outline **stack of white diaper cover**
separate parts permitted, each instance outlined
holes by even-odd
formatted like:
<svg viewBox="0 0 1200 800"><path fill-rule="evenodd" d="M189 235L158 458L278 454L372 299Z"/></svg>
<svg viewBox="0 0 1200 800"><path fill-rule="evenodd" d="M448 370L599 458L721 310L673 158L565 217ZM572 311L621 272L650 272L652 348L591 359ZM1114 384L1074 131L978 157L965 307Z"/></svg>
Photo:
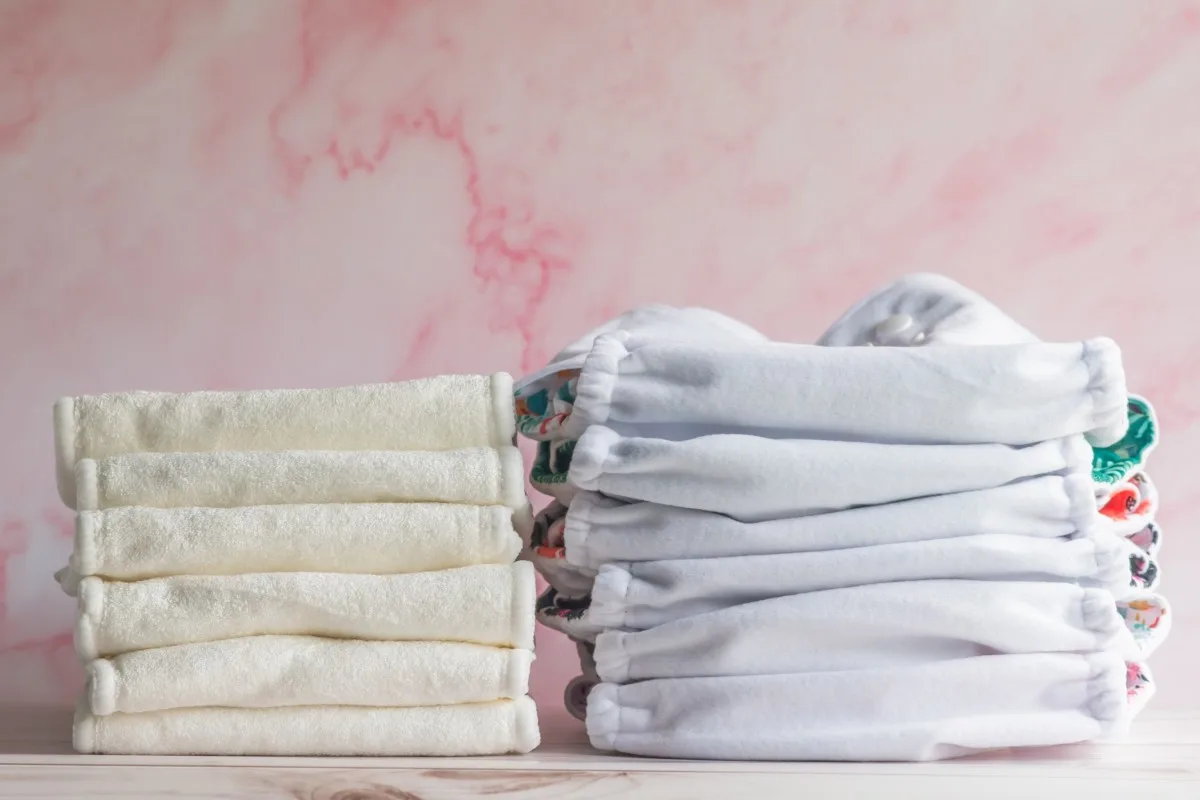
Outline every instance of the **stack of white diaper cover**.
<svg viewBox="0 0 1200 800"><path fill-rule="evenodd" d="M63 501L77 510L75 543L69 564L55 577L80 603L75 639L89 679L74 722L74 747L86 753L265 755L477 755L528 752L540 742L536 711L527 693L533 650L535 576L530 564L516 561L532 521L524 493L524 467L514 443L512 379L503 373L326 389L171 394L142 392L63 398L54 409L59 483Z"/></svg>
<svg viewBox="0 0 1200 800"><path fill-rule="evenodd" d="M597 748L651 756L714 759L853 760L932 760L999 748L1078 742L1120 734L1154 691L1145 660L1169 631L1170 613L1157 588L1153 491L1142 470L1156 433L1150 404L1127 393L1120 352L1111 339L1045 344L975 294L940 276L912 276L874 293L839 320L817 346L777 343L713 311L656 307L635 311L589 334L517 386L517 431L539 442L531 483L554 498L535 523L528 554L551 586L538 600L538 619L579 643L582 673L568 688L566 701ZM1124 519L1113 509L1132 502Z"/></svg>

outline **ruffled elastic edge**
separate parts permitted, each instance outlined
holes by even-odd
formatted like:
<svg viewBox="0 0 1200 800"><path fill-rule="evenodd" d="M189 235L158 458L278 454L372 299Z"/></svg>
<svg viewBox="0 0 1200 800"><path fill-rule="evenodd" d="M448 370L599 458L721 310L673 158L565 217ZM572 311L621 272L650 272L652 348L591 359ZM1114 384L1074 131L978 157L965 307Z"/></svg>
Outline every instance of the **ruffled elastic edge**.
<svg viewBox="0 0 1200 800"><path fill-rule="evenodd" d="M537 596L535 571L531 563L525 562L515 562L511 567L513 574L513 589L511 635L513 647L532 651L534 647L534 634Z"/></svg>
<svg viewBox="0 0 1200 800"><path fill-rule="evenodd" d="M533 700L527 696L522 696L513 700L514 728L514 735L513 752L521 754L527 753L535 749L541 742L540 730L536 706Z"/></svg>
<svg viewBox="0 0 1200 800"><path fill-rule="evenodd" d="M106 716L116 712L117 696L116 679L115 670L111 661L107 659L97 659L88 663L85 668L87 676L86 694L92 714L96 716Z"/></svg>
<svg viewBox="0 0 1200 800"><path fill-rule="evenodd" d="M628 634L622 631L605 631L597 637L593 656L595 663L596 672L602 681L617 684L629 682L629 657L625 647L624 639Z"/></svg>
<svg viewBox="0 0 1200 800"><path fill-rule="evenodd" d="M1087 437L1091 444L1102 447L1111 445L1120 440L1128 432L1127 395L1126 379L1120 349L1112 339L1102 337L1083 342L1082 358L1089 373L1087 391L1092 403L1092 418Z"/></svg>
<svg viewBox="0 0 1200 800"><path fill-rule="evenodd" d="M79 614L74 631L74 642L76 651L81 660L86 663L98 658L100 654L98 640L104 612L104 586L102 581L95 577L87 577L80 582L78 590L78 610Z"/></svg>
<svg viewBox="0 0 1200 800"><path fill-rule="evenodd" d="M1087 474L1090 478L1090 471L1093 458L1092 449L1083 435L1074 435L1058 440L1061 450L1064 468L1067 474Z"/></svg>
<svg viewBox="0 0 1200 800"><path fill-rule="evenodd" d="M1126 662L1119 654L1111 652L1100 652L1085 656L1088 666L1088 696L1087 711L1100 724L1103 736L1117 735L1128 726L1131 716L1126 690Z"/></svg>
<svg viewBox="0 0 1200 800"><path fill-rule="evenodd" d="M515 444L516 426L515 405L513 389L513 378L506 372L497 372L490 375L491 412L492 416L489 427L490 437L492 446L496 447Z"/></svg>
<svg viewBox="0 0 1200 800"><path fill-rule="evenodd" d="M580 492L575 496L566 514L563 531L564 535L565 559L568 563L576 567L596 569L599 565L593 563L589 545L590 532L593 523L592 512L595 506L594 499L596 495L589 492Z"/></svg>
<svg viewBox="0 0 1200 800"><path fill-rule="evenodd" d="M1094 588L1084 588L1081 600L1081 616L1084 627L1096 635L1095 650L1117 652L1122 658L1131 659L1140 656L1142 651L1117 609L1117 602L1112 593L1104 589Z"/></svg>
<svg viewBox="0 0 1200 800"><path fill-rule="evenodd" d="M599 425L593 425L585 431L576 444L568 474L568 482L578 489L599 491L599 481L605 470L610 451L621 438L619 434L609 428Z"/></svg>
<svg viewBox="0 0 1200 800"><path fill-rule="evenodd" d="M62 397L54 405L53 414L56 463L56 472L57 488L61 499L69 508L76 508L76 494L75 471L78 450L77 446L78 426L75 410L75 397Z"/></svg>
<svg viewBox="0 0 1200 800"><path fill-rule="evenodd" d="M1129 559L1133 546L1123 539L1110 536L1101 536L1091 539L1095 549L1095 571L1090 580L1097 586L1109 590L1115 598L1120 599L1128 594L1132 576Z"/></svg>
<svg viewBox="0 0 1200 800"><path fill-rule="evenodd" d="M611 412L612 397L618 378L620 362L630 354L625 344L630 336L626 331L598 336L585 360L576 383L576 395L571 414L564 422L561 429L561 437L565 439L578 439L591 425L607 425Z"/></svg>
<svg viewBox="0 0 1200 800"><path fill-rule="evenodd" d="M625 627L627 596L633 578L627 564L606 564L601 567L597 574L592 592L592 600L588 612L591 625L599 629L619 629Z"/></svg>
<svg viewBox="0 0 1200 800"><path fill-rule="evenodd" d="M587 702L586 727L590 743L594 748L604 751L616 751L616 742L620 729L620 709L617 698L619 687L613 684L601 683L591 689Z"/></svg>
<svg viewBox="0 0 1200 800"><path fill-rule="evenodd" d="M1095 538L1100 528L1100 515L1096 507L1093 485L1090 475L1077 473L1064 476L1063 481L1064 493L1067 499L1069 519L1077 538Z"/></svg>

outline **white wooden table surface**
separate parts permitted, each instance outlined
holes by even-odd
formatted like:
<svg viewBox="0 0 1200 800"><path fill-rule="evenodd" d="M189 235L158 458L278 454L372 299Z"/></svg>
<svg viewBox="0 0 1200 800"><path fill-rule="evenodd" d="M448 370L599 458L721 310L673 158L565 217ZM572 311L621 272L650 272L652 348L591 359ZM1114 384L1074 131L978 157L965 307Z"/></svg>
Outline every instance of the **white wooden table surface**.
<svg viewBox="0 0 1200 800"><path fill-rule="evenodd" d="M16 706L0 708L0 798L290 798L296 800L439 800L443 798L498 797L574 799L609 798L834 798L884 797L893 800L1031 798L1099 798L1200 800L1200 713L1147 712L1137 721L1131 742L1041 749L929 764L754 763L669 761L602 755L588 748L580 724L563 718L545 721L542 747L527 756L472 758L323 758L79 756L70 751L70 709Z"/></svg>

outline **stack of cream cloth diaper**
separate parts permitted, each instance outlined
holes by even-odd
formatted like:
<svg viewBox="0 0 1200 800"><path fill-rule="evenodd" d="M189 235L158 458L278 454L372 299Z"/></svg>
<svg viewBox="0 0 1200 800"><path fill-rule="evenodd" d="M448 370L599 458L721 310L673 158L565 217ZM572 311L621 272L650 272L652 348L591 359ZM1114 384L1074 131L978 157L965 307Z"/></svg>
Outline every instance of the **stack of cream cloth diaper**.
<svg viewBox="0 0 1200 800"><path fill-rule="evenodd" d="M637 754L688 758L927 760L1004 747L1060 744L1120 733L1149 694L1128 678L1166 633L1166 625L1140 632L1131 612L1141 604L1167 608L1132 572L1140 550L1099 513L1092 467L1098 447L1122 451L1132 414L1118 348L1107 338L1056 345L1036 341L992 307L945 296L940 285L912 301L919 326L892 302L861 304L833 329L864 328L871 339L810 346L774 343L713 311L642 309L586 336L518 387L518 430L540 443L532 482L555 497L533 528L530 556L551 585L538 603L538 619L578 641L584 673L568 689L567 706L584 718L594 746Z"/></svg>
<svg viewBox="0 0 1200 800"><path fill-rule="evenodd" d="M533 646L535 578L529 563L514 563L522 544L516 528L528 514L521 457L513 445L512 378L496 376L445 376L406 382L332 389L168 394L141 392L65 398L55 406L58 481L63 500L78 511L74 551L58 580L80 603L75 643L89 680L75 720L74 743L79 752L161 754L360 755L475 755L530 751L540 741L536 713L527 693Z"/></svg>

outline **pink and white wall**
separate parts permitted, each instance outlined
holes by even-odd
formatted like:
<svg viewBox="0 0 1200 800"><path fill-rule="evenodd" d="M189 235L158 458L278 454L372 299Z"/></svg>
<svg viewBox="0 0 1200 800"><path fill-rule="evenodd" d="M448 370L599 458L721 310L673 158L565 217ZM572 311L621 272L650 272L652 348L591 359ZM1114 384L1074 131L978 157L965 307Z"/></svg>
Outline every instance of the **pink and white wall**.
<svg viewBox="0 0 1200 800"><path fill-rule="evenodd" d="M633 2L322 0L0 0L0 701L68 701L81 679L69 642L73 608L49 577L67 556L72 519L54 493L50 408L57 395L143 388L172 390L333 385L451 372L531 369L575 334L627 307L652 301L713 306L785 340L809 341L862 292L905 271L942 271L980 290L1048 340L1110 334L1124 346L1131 386L1157 403L1166 437L1151 466L1163 496L1165 588L1177 607L1176 635L1154 659L1161 707L1200 708L1194 617L1200 609L1200 424L1200 2L1093 0L790 0ZM572 647L543 631L535 691L554 713L575 659Z"/></svg>

